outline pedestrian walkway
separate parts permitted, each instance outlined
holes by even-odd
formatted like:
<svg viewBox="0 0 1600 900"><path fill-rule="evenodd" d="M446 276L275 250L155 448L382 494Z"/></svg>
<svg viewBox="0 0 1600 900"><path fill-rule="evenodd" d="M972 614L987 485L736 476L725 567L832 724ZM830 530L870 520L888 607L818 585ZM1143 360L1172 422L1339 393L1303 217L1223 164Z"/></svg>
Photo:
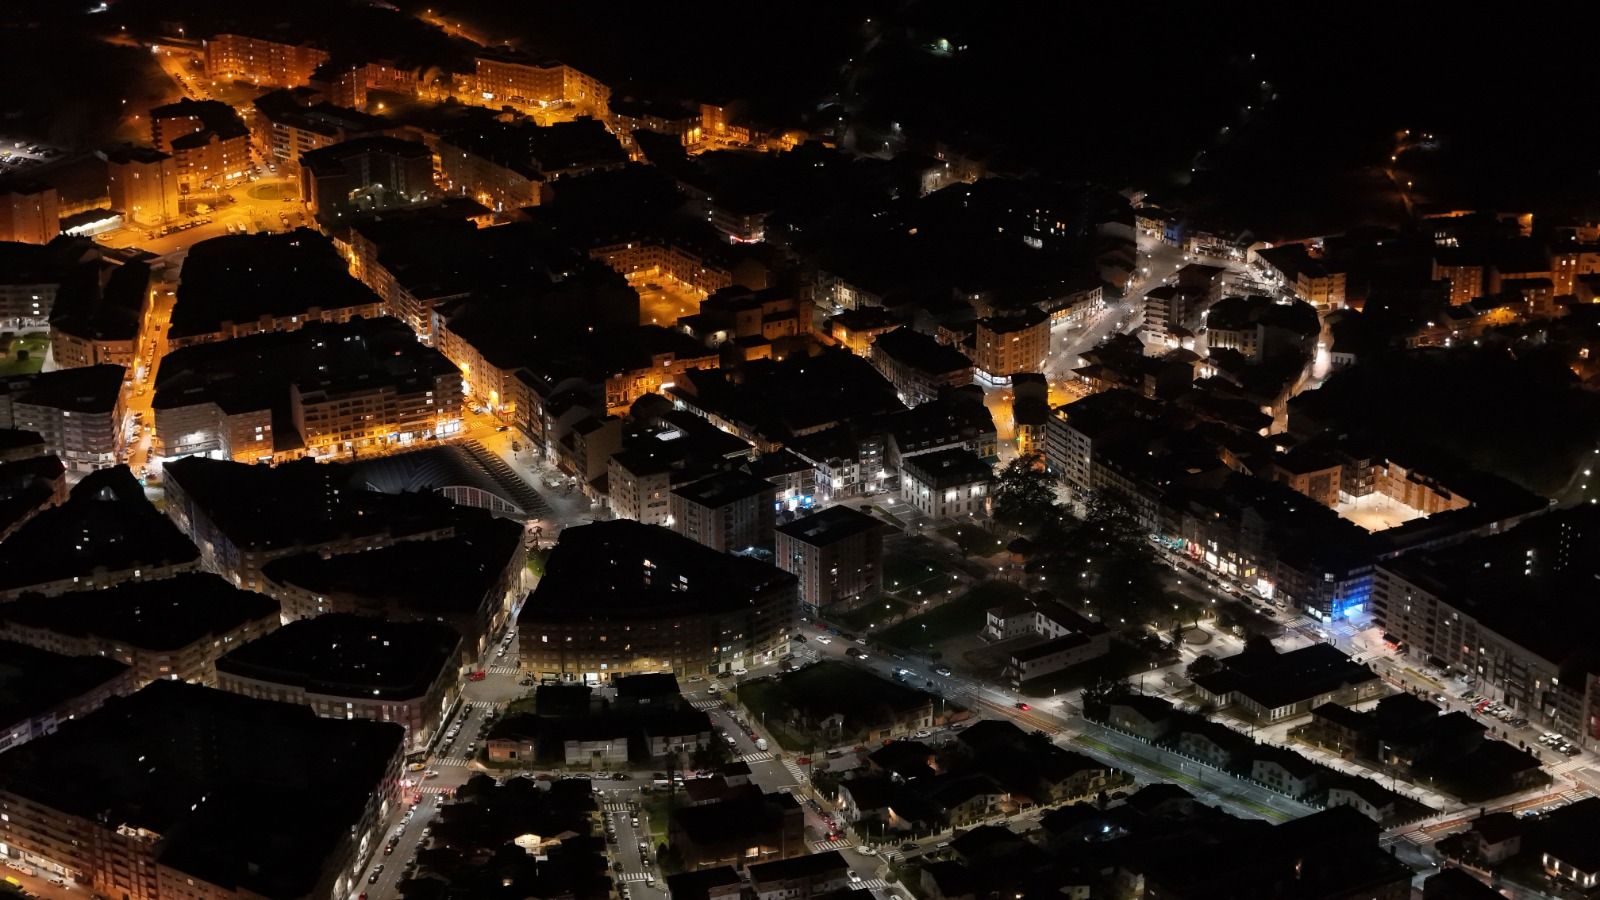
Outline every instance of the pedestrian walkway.
<svg viewBox="0 0 1600 900"><path fill-rule="evenodd" d="M473 708L497 711L501 711L505 709L509 706L509 701L469 701L469 706Z"/></svg>
<svg viewBox="0 0 1600 900"><path fill-rule="evenodd" d="M864 880L853 884L852 887L861 889L874 890L887 887L887 883L884 879L878 878Z"/></svg>
<svg viewBox="0 0 1600 900"><path fill-rule="evenodd" d="M425 794L449 794L454 792L455 788L450 786L432 785L421 785L416 789L418 793Z"/></svg>
<svg viewBox="0 0 1600 900"><path fill-rule="evenodd" d="M812 842L813 851L818 853L833 850L846 849L854 846L849 840L843 839L835 839L837 840L822 842Z"/></svg>
<svg viewBox="0 0 1600 900"><path fill-rule="evenodd" d="M469 440L460 445L517 504L528 518L544 518L550 514L550 509L541 496L499 456L489 450L479 440Z"/></svg>
<svg viewBox="0 0 1600 900"><path fill-rule="evenodd" d="M470 763L469 759L449 757L437 759L433 761L433 765L437 767L467 767Z"/></svg>
<svg viewBox="0 0 1600 900"><path fill-rule="evenodd" d="M784 767L795 779L795 784L804 784L807 780L803 768L793 760L785 758L782 762Z"/></svg>
<svg viewBox="0 0 1600 900"><path fill-rule="evenodd" d="M520 671L519 667L508 665L492 665L487 668L488 674L503 675L517 675Z"/></svg>
<svg viewBox="0 0 1600 900"><path fill-rule="evenodd" d="M748 763L752 763L769 761L773 759L773 754L769 751L761 751L747 754L741 757L741 761Z"/></svg>
<svg viewBox="0 0 1600 900"><path fill-rule="evenodd" d="M615 801L608 801L603 804L604 811L614 813L632 813L634 808L632 803Z"/></svg>
<svg viewBox="0 0 1600 900"><path fill-rule="evenodd" d="M709 699L693 700L691 704L694 709L704 711L708 711L718 708L722 705L719 700Z"/></svg>
<svg viewBox="0 0 1600 900"><path fill-rule="evenodd" d="M642 872L626 872L618 876L620 881L624 883L633 883L644 882L649 879L649 874Z"/></svg>

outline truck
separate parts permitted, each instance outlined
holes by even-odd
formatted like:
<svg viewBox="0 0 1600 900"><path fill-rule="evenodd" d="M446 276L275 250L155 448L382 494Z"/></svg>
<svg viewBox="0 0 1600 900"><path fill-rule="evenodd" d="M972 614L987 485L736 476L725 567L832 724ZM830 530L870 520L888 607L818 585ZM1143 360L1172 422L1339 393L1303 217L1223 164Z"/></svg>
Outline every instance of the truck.
<svg viewBox="0 0 1600 900"><path fill-rule="evenodd" d="M768 741L764 738L757 738L755 742L756 749L759 751L766 751L768 748Z"/></svg>

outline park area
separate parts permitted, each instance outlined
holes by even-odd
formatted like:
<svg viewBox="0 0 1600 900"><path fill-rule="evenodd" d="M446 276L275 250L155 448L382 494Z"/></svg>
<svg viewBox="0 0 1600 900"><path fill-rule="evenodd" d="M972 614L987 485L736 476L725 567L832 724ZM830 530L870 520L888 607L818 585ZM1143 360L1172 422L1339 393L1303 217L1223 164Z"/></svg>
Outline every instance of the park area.
<svg viewBox="0 0 1600 900"><path fill-rule="evenodd" d="M1009 582L987 581L976 585L962 594L922 614L898 623L878 636L880 643L908 650L926 652L951 639L975 637L985 625L987 609L1024 597L1024 591L1020 586Z"/></svg>

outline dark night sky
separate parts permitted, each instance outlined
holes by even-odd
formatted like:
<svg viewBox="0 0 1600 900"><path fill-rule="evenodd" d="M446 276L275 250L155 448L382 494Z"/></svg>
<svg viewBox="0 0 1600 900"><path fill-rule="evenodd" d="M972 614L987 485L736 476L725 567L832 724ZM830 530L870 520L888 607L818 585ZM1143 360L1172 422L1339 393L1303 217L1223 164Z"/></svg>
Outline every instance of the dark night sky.
<svg viewBox="0 0 1600 900"><path fill-rule="evenodd" d="M863 135L898 121L912 137L966 130L991 137L1023 162L1064 176L1143 186L1199 204L1261 233L1294 234L1393 218L1394 200L1378 170L1397 128L1433 131L1440 148L1402 161L1421 194L1441 202L1582 211L1600 207L1600 127L1583 74L1582 54L1561 36L1581 32L1582 3L1533 3L1491 21L1470 16L1461 4L1300 4L1012 2L949 0L850 3L650 2L579 3L568 0L418 0L497 35L514 35L525 48L560 57L619 86L646 85L697 98L742 97L769 122L816 121L828 100L843 100ZM28 121L47 120L56 139L77 134L94 141L94 103L85 97L136 71L126 51L86 48L85 32L111 17L82 17L52 1L43 26L0 28L0 76ZM265 21L329 21L328 3L291 0L261 8L187 0L123 0L118 12L145 11L198 24L205 16L265 12ZM941 59L918 49L938 36L969 49Z"/></svg>

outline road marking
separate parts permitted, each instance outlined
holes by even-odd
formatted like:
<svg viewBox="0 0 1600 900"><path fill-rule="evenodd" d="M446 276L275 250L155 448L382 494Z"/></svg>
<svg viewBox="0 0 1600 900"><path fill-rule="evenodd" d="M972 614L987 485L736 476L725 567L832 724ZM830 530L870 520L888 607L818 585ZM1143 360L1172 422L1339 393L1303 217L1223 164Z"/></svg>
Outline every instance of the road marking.
<svg viewBox="0 0 1600 900"><path fill-rule="evenodd" d="M650 876L646 873L642 872L626 872L619 875L619 880L624 883L633 883L644 882L648 880Z"/></svg>
<svg viewBox="0 0 1600 900"><path fill-rule="evenodd" d="M460 758L448 757L438 759L433 762L433 765L445 767L468 767L470 760Z"/></svg>
<svg viewBox="0 0 1600 900"><path fill-rule="evenodd" d="M706 699L696 700L691 702L691 706L695 709L703 711L707 711L718 708L722 705L720 700Z"/></svg>
<svg viewBox="0 0 1600 900"><path fill-rule="evenodd" d="M507 665L491 665L486 669L490 674L505 675L515 675L519 673L521 669L517 666Z"/></svg>
<svg viewBox="0 0 1600 900"><path fill-rule="evenodd" d="M769 751L762 751L743 755L740 760L746 763L751 763L769 761L773 759L773 754Z"/></svg>
<svg viewBox="0 0 1600 900"><path fill-rule="evenodd" d="M851 848L853 845L850 841L843 839L838 839L833 841L821 842L813 842L812 846L814 852L825 852L831 850Z"/></svg>

